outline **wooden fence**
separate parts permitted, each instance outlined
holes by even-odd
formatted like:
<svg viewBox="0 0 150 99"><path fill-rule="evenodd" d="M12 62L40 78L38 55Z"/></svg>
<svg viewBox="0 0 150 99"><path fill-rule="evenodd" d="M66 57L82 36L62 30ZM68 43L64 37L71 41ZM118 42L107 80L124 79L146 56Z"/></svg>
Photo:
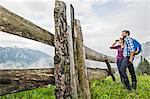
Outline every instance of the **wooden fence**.
<svg viewBox="0 0 150 99"><path fill-rule="evenodd" d="M54 68L41 68L39 69L18 69L8 70L10 69L4 70L0 70L0 95L3 95L11 93L23 91L32 89L40 87L43 87L49 84L55 84L54 75ZM92 68L88 68L87 70L88 74L88 79L91 80L95 79L100 80L110 75L109 74L107 71L107 69Z"/></svg>
<svg viewBox="0 0 150 99"><path fill-rule="evenodd" d="M13 13L1 6L0 7L0 31L1 31L16 35L26 38L34 40L55 47L54 65L54 69L27 70L0 70L0 86L3 91L0 91L0 95L3 95L9 93L40 87L50 83L53 84L55 83L56 89L56 98L59 99L72 99L70 98L76 99L80 98L85 99L91 99L91 97L89 87L89 79L97 78L101 76L103 71L104 76L111 75L113 80L115 80L115 78L113 74L114 72L111 68L110 63L114 63L115 59L114 58L95 51L83 45L83 39L82 30L79 19L75 19L75 15L73 6L71 4L70 6L71 26L68 25L67 21L66 10L66 6L64 2L56 0L55 5L54 13L55 27L55 35L41 28L29 21ZM85 65L85 59L93 60L95 61L106 62L106 66L108 67L108 70L87 68ZM20 85L24 84L24 86L18 87L16 87L16 84ZM10 85L11 86L6 87L9 83ZM12 74L10 79L9 75Z"/></svg>

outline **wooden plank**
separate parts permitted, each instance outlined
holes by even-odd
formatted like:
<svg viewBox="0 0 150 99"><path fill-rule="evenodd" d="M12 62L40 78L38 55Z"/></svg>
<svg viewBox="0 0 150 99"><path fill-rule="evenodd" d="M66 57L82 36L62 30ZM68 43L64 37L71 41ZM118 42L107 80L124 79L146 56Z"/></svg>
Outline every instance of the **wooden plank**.
<svg viewBox="0 0 150 99"><path fill-rule="evenodd" d="M77 60L76 49L76 45L75 47L76 44L74 30L74 9L71 3L70 6L70 10L71 24L71 35L70 35L72 38L72 40L70 40L72 43L73 52L72 55L73 53L73 58L74 66L72 70L75 75L73 77L74 81L73 79L74 85L73 84L74 88L72 88L72 92L73 96L72 94L73 98L72 96L73 99L78 99L79 94L78 96L79 92L79 85L78 76L78 72L76 68L77 64Z"/></svg>
<svg viewBox="0 0 150 99"><path fill-rule="evenodd" d="M54 46L54 35L51 33L43 29L29 21L17 15L6 9L0 5L0 31L6 32L12 34L17 35L21 37L24 37L30 39L47 44L53 46ZM103 63L106 58L107 58L109 62L114 63L115 63L115 58L99 53L85 46L86 59L98 61L103 61Z"/></svg>
<svg viewBox="0 0 150 99"><path fill-rule="evenodd" d="M55 48L54 65L55 69L54 73L55 77L56 95L56 98L59 99L71 99L71 92L70 75L70 68L69 49L68 51L69 47L68 43L67 26L66 10L66 6L64 2L60 1L56 1L55 4L54 15L55 25L55 29L54 44Z"/></svg>
<svg viewBox="0 0 150 99"><path fill-rule="evenodd" d="M0 70L0 95L4 95L10 93L18 92L21 91L28 90L40 87L42 87L49 84L54 84L54 73L53 75L54 70L53 68L49 69L24 69L8 70Z"/></svg>
<svg viewBox="0 0 150 99"><path fill-rule="evenodd" d="M80 21L79 20L75 20L75 31L77 34L77 40L76 44L77 48L77 64L78 74L79 72L78 76L79 80L79 85L82 92L82 94L80 95L82 98L83 99L91 99L90 89L89 87L89 83L87 75L87 69L86 69L87 67L85 65L85 53L83 43L83 39L82 32L80 24Z"/></svg>
<svg viewBox="0 0 150 99"><path fill-rule="evenodd" d="M0 70L0 96L3 95L11 93L13 93L28 90L40 87L43 87L49 84L55 84L54 77L54 68L43 68L39 69L16 69ZM99 80L104 78L108 76L109 76L107 69L90 68L88 68L88 79L91 80L95 79Z"/></svg>
<svg viewBox="0 0 150 99"><path fill-rule="evenodd" d="M74 61L75 63L74 58L74 54L73 45L72 34L71 29L68 25L68 33L67 31L68 35L68 41L69 49L70 63L70 76L71 90L71 95L73 99L78 99L77 92L77 79L75 69L75 65Z"/></svg>
<svg viewBox="0 0 150 99"><path fill-rule="evenodd" d="M108 60L109 63L115 63L115 59L113 57L100 53L97 52L85 46L83 47L85 47L85 51L86 57L87 59L96 61L105 62L105 60Z"/></svg>
<svg viewBox="0 0 150 99"><path fill-rule="evenodd" d="M0 31L6 32L12 34L16 35L30 39L44 43L49 45L54 46L54 35L38 26L27 20L11 12L0 5Z"/></svg>
<svg viewBox="0 0 150 99"><path fill-rule="evenodd" d="M106 64L108 68L108 72L111 76L113 81L115 81L115 77L113 71L109 62L107 61L109 60L105 60Z"/></svg>

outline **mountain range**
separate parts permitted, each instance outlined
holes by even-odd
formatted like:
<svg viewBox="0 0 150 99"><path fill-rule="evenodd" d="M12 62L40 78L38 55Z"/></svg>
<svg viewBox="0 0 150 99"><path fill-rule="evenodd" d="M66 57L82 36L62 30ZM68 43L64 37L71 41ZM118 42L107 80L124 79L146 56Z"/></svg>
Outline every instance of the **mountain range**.
<svg viewBox="0 0 150 99"><path fill-rule="evenodd" d="M24 69L41 68L49 68L54 67L54 66L53 62L54 64L53 56L51 56L41 51L37 50L35 50L27 48L8 47L0 47L0 69ZM135 62L135 67L137 67L139 62L140 62L140 57L141 55L145 58L150 62L150 42L147 42L142 44L143 52L139 55L137 55L134 62ZM89 60L86 60L86 66L91 67L106 68L105 63L102 63Z"/></svg>
<svg viewBox="0 0 150 99"><path fill-rule="evenodd" d="M12 68L10 69L15 69L17 68L22 69L27 68L25 69L36 68L42 68L40 67L45 68L52 67L53 65L53 57L43 52L36 50L34 50L26 48L9 47L0 47L0 69L7 69Z"/></svg>

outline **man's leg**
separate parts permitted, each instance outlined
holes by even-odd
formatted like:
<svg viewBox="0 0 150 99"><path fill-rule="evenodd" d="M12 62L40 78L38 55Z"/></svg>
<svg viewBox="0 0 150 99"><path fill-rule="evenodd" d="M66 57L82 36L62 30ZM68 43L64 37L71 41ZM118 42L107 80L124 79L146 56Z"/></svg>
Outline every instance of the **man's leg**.
<svg viewBox="0 0 150 99"><path fill-rule="evenodd" d="M137 82L136 76L134 68L133 63L130 63L130 65L128 67L131 77L132 81L132 88L136 90Z"/></svg>
<svg viewBox="0 0 150 99"><path fill-rule="evenodd" d="M129 58L127 57L125 57L122 62L120 69L121 73L122 78L123 76L124 83L127 89L130 90L131 90L131 87L129 82L128 77L126 73L126 69L129 65Z"/></svg>

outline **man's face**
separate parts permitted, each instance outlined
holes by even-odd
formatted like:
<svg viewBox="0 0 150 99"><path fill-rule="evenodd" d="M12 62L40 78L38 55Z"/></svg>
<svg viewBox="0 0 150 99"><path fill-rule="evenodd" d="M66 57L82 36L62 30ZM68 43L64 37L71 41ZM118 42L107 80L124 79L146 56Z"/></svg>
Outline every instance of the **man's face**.
<svg viewBox="0 0 150 99"><path fill-rule="evenodd" d="M122 32L122 36L125 38L127 35L127 33L126 32Z"/></svg>

